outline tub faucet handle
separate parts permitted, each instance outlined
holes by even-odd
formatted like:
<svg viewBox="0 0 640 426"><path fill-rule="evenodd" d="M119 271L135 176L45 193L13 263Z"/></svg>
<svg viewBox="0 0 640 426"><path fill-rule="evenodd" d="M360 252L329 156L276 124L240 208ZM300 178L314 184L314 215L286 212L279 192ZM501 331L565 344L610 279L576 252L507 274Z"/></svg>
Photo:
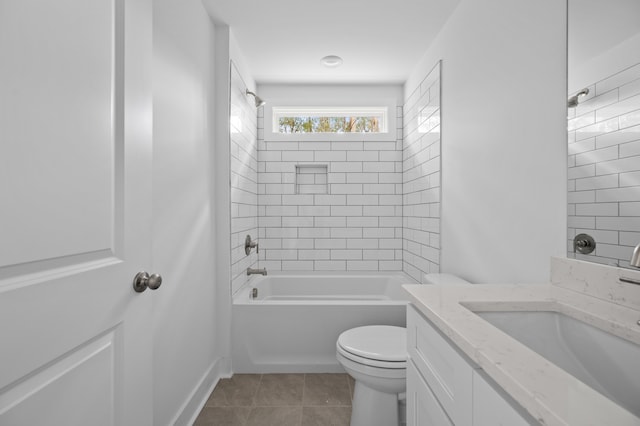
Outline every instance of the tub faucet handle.
<svg viewBox="0 0 640 426"><path fill-rule="evenodd" d="M259 253L259 246L257 242L253 241L252 240L250 235L247 235L245 241L245 251L246 255L250 254L252 248L256 248L256 253Z"/></svg>

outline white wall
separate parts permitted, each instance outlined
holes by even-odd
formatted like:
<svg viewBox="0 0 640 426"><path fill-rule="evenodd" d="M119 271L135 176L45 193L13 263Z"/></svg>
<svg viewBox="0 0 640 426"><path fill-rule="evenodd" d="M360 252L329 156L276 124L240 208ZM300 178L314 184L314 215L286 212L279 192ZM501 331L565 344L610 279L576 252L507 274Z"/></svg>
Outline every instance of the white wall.
<svg viewBox="0 0 640 426"><path fill-rule="evenodd" d="M591 85L598 81L603 80L621 71L640 63L640 32L638 34L626 40L604 52L599 52L591 58L583 63L569 64L568 75L568 93L573 93Z"/></svg>
<svg viewBox="0 0 640 426"><path fill-rule="evenodd" d="M217 206L211 197L211 154L212 129L210 125L214 38L213 26L199 0L159 0L154 2L153 25L154 30L153 97L154 116L153 133L153 205L149 207L153 212L153 272L161 273L164 280L160 290L141 296L154 298L153 330L154 424L185 424L198 409L198 405L207 394L216 378L215 364L220 352L219 339L216 335L216 291L214 275L215 248L213 238L212 219Z"/></svg>
<svg viewBox="0 0 640 426"><path fill-rule="evenodd" d="M230 289L231 277L231 249L230 186L230 145L229 141L230 127L229 123L230 105L230 32L228 26L215 23L215 29L214 94L213 103L215 112L211 115L214 129L212 145L211 162L213 169L211 174L212 190L210 194L212 200L216 200L214 227L214 240L216 244L216 253L214 262L215 268L214 276L217 295L213 308L217 312L216 316L217 320L215 334L221 347L217 353L226 358L226 370L229 374L231 370L231 361L228 357L231 349L230 329L231 317L231 293Z"/></svg>
<svg viewBox="0 0 640 426"><path fill-rule="evenodd" d="M231 307L232 265L237 263L239 258L232 258L232 247L237 247L238 243L237 239L238 233L234 233L232 227L232 189L231 185L232 173L232 148L230 118L231 112L232 80L231 65L233 61L237 78L241 78L248 87L254 87L255 83L246 68L244 59L229 27L221 23L215 23L215 29L214 104L215 112L211 115L215 129L212 143L211 162L213 166L211 199L216 201L214 232L214 240L216 244L215 269L217 296L214 308L216 312L216 335L219 346L219 354L223 359L221 369L227 376L231 374ZM238 86L234 84L235 97L238 98Z"/></svg>
<svg viewBox="0 0 640 426"><path fill-rule="evenodd" d="M441 271L457 274L473 282L547 282L549 277L549 255L564 256L566 224L566 4L553 0L534 2L523 0L463 0L407 81L405 95L442 58L442 202Z"/></svg>

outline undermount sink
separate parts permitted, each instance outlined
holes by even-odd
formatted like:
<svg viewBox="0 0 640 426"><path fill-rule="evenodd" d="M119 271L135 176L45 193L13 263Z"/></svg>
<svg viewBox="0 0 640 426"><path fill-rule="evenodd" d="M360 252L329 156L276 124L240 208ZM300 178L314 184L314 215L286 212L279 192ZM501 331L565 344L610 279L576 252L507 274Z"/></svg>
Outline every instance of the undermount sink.
<svg viewBox="0 0 640 426"><path fill-rule="evenodd" d="M559 312L549 311L499 311L483 312L473 310L476 314L557 366L640 418L640 346Z"/></svg>

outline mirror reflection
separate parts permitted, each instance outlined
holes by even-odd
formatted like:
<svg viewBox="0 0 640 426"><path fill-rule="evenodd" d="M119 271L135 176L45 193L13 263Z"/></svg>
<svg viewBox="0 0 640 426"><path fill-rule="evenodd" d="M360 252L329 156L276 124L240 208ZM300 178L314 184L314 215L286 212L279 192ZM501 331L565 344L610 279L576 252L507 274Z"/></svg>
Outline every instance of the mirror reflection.
<svg viewBox="0 0 640 426"><path fill-rule="evenodd" d="M640 19L640 1L636 0L568 0L568 151L568 257L630 268L630 260L635 247L640 243ZM586 253L579 248L586 243L575 236L583 234L591 236L595 242L594 249Z"/></svg>

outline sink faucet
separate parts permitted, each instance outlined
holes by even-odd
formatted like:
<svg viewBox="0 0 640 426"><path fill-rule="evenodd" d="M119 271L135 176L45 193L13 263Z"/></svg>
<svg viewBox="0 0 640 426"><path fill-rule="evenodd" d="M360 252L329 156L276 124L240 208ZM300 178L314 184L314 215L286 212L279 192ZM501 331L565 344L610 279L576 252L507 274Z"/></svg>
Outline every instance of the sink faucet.
<svg viewBox="0 0 640 426"><path fill-rule="evenodd" d="M254 269L249 267L248 269L247 267L247 275L260 274L264 276L268 275L267 274L267 272L266 268L260 268Z"/></svg>
<svg viewBox="0 0 640 426"><path fill-rule="evenodd" d="M638 244L635 248L632 255L630 262L630 265L637 268L640 268L640 244Z"/></svg>

